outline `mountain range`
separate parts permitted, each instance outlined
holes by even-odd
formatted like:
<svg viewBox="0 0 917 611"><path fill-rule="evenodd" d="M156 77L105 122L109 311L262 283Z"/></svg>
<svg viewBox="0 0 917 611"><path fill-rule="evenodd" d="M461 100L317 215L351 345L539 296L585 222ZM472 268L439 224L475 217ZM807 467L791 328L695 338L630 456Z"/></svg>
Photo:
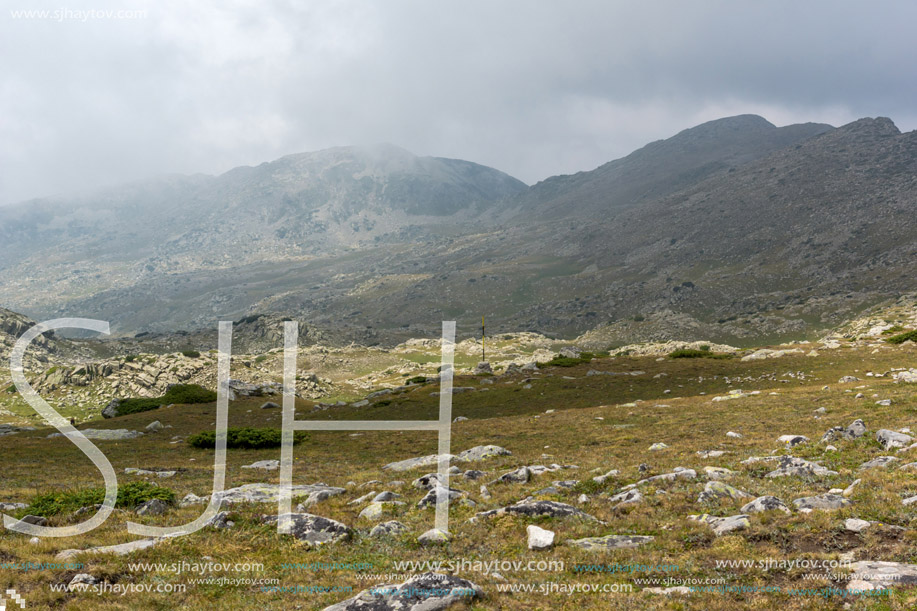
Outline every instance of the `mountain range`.
<svg viewBox="0 0 917 611"><path fill-rule="evenodd" d="M0 305L36 318L79 316L110 320L115 333L131 334L217 327L215 321L264 314L295 317L340 340L379 344L436 333L442 319L457 319L461 333L473 334L484 314L492 331L536 331L567 337L587 333L598 344L695 337L736 343L804 336L833 325L871 305L916 289L913 260L917 252L917 134L900 132L888 118L863 119L838 128L812 123L778 128L759 116L745 115L706 122L587 172L550 178L530 187L500 171L466 161L416 156L395 146L343 147L296 155L214 176L167 176L79 195L32 201L0 209Z"/></svg>

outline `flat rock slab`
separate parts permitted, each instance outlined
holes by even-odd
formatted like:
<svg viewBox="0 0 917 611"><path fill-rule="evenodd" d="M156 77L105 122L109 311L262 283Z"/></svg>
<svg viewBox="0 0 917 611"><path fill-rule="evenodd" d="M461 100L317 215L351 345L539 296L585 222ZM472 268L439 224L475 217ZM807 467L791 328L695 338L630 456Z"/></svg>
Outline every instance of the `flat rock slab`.
<svg viewBox="0 0 917 611"><path fill-rule="evenodd" d="M743 514L760 513L768 511L778 510L788 514L792 511L779 498L772 496L759 496L739 509Z"/></svg>
<svg viewBox="0 0 917 611"><path fill-rule="evenodd" d="M629 549L636 548L653 540L654 536L622 535L609 535L601 537L591 537L566 541L568 545L591 551L606 551L618 549Z"/></svg>
<svg viewBox="0 0 917 611"><path fill-rule="evenodd" d="M765 477L772 478L791 476L802 477L813 477L820 476L837 475L837 472L830 470L816 462L806 460L798 457L788 456L767 456L765 457L751 457L741 463L744 464L754 464L760 462L773 462L777 463L777 468L766 474Z"/></svg>
<svg viewBox="0 0 917 611"><path fill-rule="evenodd" d="M514 515L534 517L538 516L559 517L579 517L593 521L598 521L598 519L568 504L546 500L524 500L512 505L480 513L476 517L490 517L502 515Z"/></svg>
<svg viewBox="0 0 917 611"><path fill-rule="evenodd" d="M851 505L851 501L837 494L823 494L814 496L795 499L792 503L799 509L828 510L839 509Z"/></svg>
<svg viewBox="0 0 917 611"><path fill-rule="evenodd" d="M267 503L279 501L280 489L279 484L253 483L226 490L217 494L217 498L224 503L249 502ZM295 485L291 486L293 498L308 496L318 493L334 495L343 493L346 489L327 486L320 484L313 485Z"/></svg>
<svg viewBox="0 0 917 611"><path fill-rule="evenodd" d="M891 456L881 456L864 463L859 467L859 470L864 470L874 468L883 468L888 466L893 463L897 462L901 459Z"/></svg>
<svg viewBox="0 0 917 611"><path fill-rule="evenodd" d="M436 467L438 465L439 455L434 455L412 458L387 464L382 467L383 470L399 472L416 469ZM456 458L454 455L449 454L448 457L450 461Z"/></svg>
<svg viewBox="0 0 917 611"><path fill-rule="evenodd" d="M657 483L666 481L685 480L692 480L696 478L697 474L695 470L680 467L676 467L673 472L653 476L639 481L634 485L638 486L650 483Z"/></svg>
<svg viewBox="0 0 917 611"><path fill-rule="evenodd" d="M704 503L715 502L721 499L731 499L735 500L748 498L752 498L751 495L730 485L720 481L708 481L704 489L700 494L697 501L699 503Z"/></svg>
<svg viewBox="0 0 917 611"><path fill-rule="evenodd" d="M56 555L56 559L61 560L67 560L81 554L112 554L121 556L129 554L136 551L148 548L162 541L164 539L143 539L121 544L83 549L70 549L61 551Z"/></svg>
<svg viewBox="0 0 917 611"><path fill-rule="evenodd" d="M846 587L850 590L856 589L861 590L883 589L895 586L908 586L917 584L917 565L894 562L876 561L862 561L851 564L852 574Z"/></svg>
<svg viewBox="0 0 917 611"><path fill-rule="evenodd" d="M392 520L379 524L372 528L369 534L370 537L375 538L390 536L393 537L400 535L408 531L408 529L402 522Z"/></svg>
<svg viewBox="0 0 917 611"><path fill-rule="evenodd" d="M483 446L477 446L461 452L457 455L447 455L450 460L454 460L460 462L477 462L491 457L511 455L510 451L499 446L493 445L487 445ZM400 471L406 471L414 469L434 467L438 465L439 455L434 454L426 456L407 459L406 460L390 463L382 467L383 470Z"/></svg>
<svg viewBox="0 0 917 611"><path fill-rule="evenodd" d="M274 459L270 460L257 461L249 465L244 465L240 468L247 469L254 469L275 470L279 468L280 464L279 460Z"/></svg>
<svg viewBox="0 0 917 611"><path fill-rule="evenodd" d="M348 539L351 534L351 529L344 524L331 519L306 513L292 513L279 516L275 515L263 516L262 523L276 524L279 520L283 523L291 520L291 534L297 539L313 545L319 545L336 542Z"/></svg>
<svg viewBox="0 0 917 611"><path fill-rule="evenodd" d="M718 517L704 514L702 515L689 515L689 519L705 523L709 525L717 536L720 536L738 530L744 529L750 526L749 515L741 514L725 517Z"/></svg>
<svg viewBox="0 0 917 611"><path fill-rule="evenodd" d="M911 444L915 439L909 435L885 429L882 429L876 432L876 439L886 450L905 447Z"/></svg>
<svg viewBox="0 0 917 611"><path fill-rule="evenodd" d="M367 589L354 597L327 607L324 611L441 611L449 608L458 603L464 602L469 604L482 595L482 591L480 587L469 581L455 576L435 573L426 573L415 576L400 585L382 585Z"/></svg>
<svg viewBox="0 0 917 611"><path fill-rule="evenodd" d="M96 440L108 440L112 441L121 440L130 440L142 436L143 432L124 429L91 429L85 429L80 431L87 439ZM49 434L47 438L64 437L63 433L58 433Z"/></svg>
<svg viewBox="0 0 917 611"><path fill-rule="evenodd" d="M178 471L173 470L150 470L139 468L124 468L124 474L130 474L146 476L154 476L162 478L166 478L174 476Z"/></svg>

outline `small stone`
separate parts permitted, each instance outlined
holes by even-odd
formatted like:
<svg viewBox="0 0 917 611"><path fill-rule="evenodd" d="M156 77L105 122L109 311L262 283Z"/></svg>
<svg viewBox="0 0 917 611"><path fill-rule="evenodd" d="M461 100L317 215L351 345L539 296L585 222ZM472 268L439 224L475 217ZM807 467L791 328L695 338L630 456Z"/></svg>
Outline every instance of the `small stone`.
<svg viewBox="0 0 917 611"><path fill-rule="evenodd" d="M740 434L732 431L726 432L726 436L730 438L734 438L738 439L744 437Z"/></svg>
<svg viewBox="0 0 917 611"><path fill-rule="evenodd" d="M435 528L427 531L418 537L418 542L424 545L432 545L448 543L451 539L451 535Z"/></svg>
<svg viewBox="0 0 917 611"><path fill-rule="evenodd" d="M549 530L543 529L535 525L530 525L527 527L528 541L528 549L537 551L548 550L552 548L554 543L555 533Z"/></svg>
<svg viewBox="0 0 917 611"><path fill-rule="evenodd" d="M260 409L276 409L281 407L280 405L274 402L264 402L260 407Z"/></svg>
<svg viewBox="0 0 917 611"><path fill-rule="evenodd" d="M135 513L138 515L145 515L156 516L164 514L167 510L168 506L164 501L154 498L142 503L136 508Z"/></svg>
<svg viewBox="0 0 917 611"><path fill-rule="evenodd" d="M855 532L860 532L870 527L871 523L868 521L863 520L854 518L848 518L845 522L845 528L850 531Z"/></svg>
<svg viewBox="0 0 917 611"><path fill-rule="evenodd" d="M654 451L661 450L665 449L669 447L668 445L662 442L659 442L652 444L649 448L650 451Z"/></svg>

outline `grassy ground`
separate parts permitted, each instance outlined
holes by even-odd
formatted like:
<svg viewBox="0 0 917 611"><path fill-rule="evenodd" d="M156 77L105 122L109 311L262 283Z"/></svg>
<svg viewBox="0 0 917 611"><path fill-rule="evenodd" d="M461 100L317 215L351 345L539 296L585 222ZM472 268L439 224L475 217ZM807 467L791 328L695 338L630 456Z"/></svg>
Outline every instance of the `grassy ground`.
<svg viewBox="0 0 917 611"><path fill-rule="evenodd" d="M470 418L453 426L453 452L492 442L514 453L471 466L489 472L480 482L453 481L479 504L475 509L453 504L450 520L454 541L442 548L422 548L415 537L433 526L433 511L413 508L423 493L411 487L411 481L428 470L399 474L380 470L388 462L437 452L435 433L314 433L295 449L294 483L322 483L347 487L347 493L318 503L311 511L355 527L354 540L311 550L259 523L261 515L276 512L274 504L249 504L230 507L235 527L226 531L204 530L122 557L103 555L77 557L83 568L0 569L0 586L23 593L29 608L82 609L235 609L320 609L385 580L399 560L564 561L562 571L499 571L503 579L470 568L456 573L482 586L486 595L472 609L837 609L909 609L917 606L917 592L904 587L881 599L789 595L787 588L843 587L843 580L810 575L832 571L794 568L717 567L717 561L836 560L846 552L860 559L917 562L914 512L900 501L917 493L913 475L896 467L917 458L917 450L900 454L901 461L889 468L857 471L862 462L886 454L875 440L876 429L917 428L917 388L864 374L915 365L917 350L913 345L881 349L853 344L812 357L792 356L761 361L699 359L607 358L568 368L550 368L525 376L458 377L454 385L478 389L454 395L454 415ZM190 448L183 439L214 426L215 405L176 406L85 425L141 430L154 419L171 428L130 441L97 441L124 483L142 478L122 473L128 467L179 470L174 477L155 481L182 495L210 493L213 451ZM0 477L0 502L26 502L37 493L102 485L97 470L72 444L43 429L0 438L4 461ZM725 467L737 471L728 483L754 496L772 494L787 503L862 479L849 508L827 512L753 515L749 529L717 538L708 527L686 519L688 514L734 515L745 500L701 507L696 501L705 481L703 466ZM127 520L174 526L196 518L201 506L172 510L162 517L141 518L120 510L101 527L83 536L30 543L28 537L3 530L0 536L0 563L52 563L59 550L120 543L134 539L123 527ZM312 402L299 402L297 418L356 419L433 418L437 408L436 385L428 384L378 399L366 407L313 411ZM578 488L548 498L577 505L606 524L570 519L500 518L469 523L474 513L512 503L558 480L580 479ZM400 492L408 504L392 514L411 530L399 540L369 539L370 523L357 516L364 506L347 503L371 490ZM840 474L812 480L763 478L763 466L740 464L747 457L768 455L775 451L819 461ZM778 586L783 593L650 595L633 579L690 580L687 585ZM648 475L670 472L677 465L698 470L698 480L643 487L644 503L615 511L605 495ZM240 468L255 461L279 458L279 450L229 450L227 487L278 480L276 472ZM82 571L116 584L166 589L184 585L186 592L110 594L52 592ZM580 551L563 544L567 539L608 534L652 535L656 539L641 548L604 553ZM529 484L490 484L491 500L482 500L478 485L518 466L556 463L578 467L535 477ZM205 575L132 567L133 563L206 562L261 563L263 570L217 571ZM280 427L280 410L259 410L262 399L232 402L229 426ZM264 591L261 584L192 584L201 577L279 579L279 585L353 588L353 592L284 593ZM838 452L826 452L818 440L832 426L847 424L861 417L871 432L860 440L835 442ZM555 531L559 545L547 553L526 549L526 526L532 522ZM576 565L677 565L678 571L654 570L637 574L581 571ZM371 563L364 571L284 569L283 563ZM574 584L616 588L632 586L633 592L539 593L538 588L562 590ZM848 516L883 522L857 535L843 529ZM774 440L782 434L804 434L812 441L788 451ZM739 388L761 394L717 403L711 398ZM588 369L646 372L638 376L585 376ZM589 482L591 475L617 468L621 475L600 486ZM535 584L534 593L500 593L499 587ZM721 458L703 459L697 451L726 450ZM51 525L75 523L82 518L55 516ZM856 375L862 382L837 384L843 375ZM662 451L647 449L657 441L669 445ZM891 407L876 406L877 399L892 399ZM591 497L584 505L576 501L582 491ZM742 439L726 438L727 430L743 434Z"/></svg>

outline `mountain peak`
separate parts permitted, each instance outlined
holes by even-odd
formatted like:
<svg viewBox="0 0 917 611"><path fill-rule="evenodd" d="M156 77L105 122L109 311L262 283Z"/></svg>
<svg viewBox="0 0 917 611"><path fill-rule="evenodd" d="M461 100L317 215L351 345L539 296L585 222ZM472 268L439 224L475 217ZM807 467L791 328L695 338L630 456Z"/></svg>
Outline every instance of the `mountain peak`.
<svg viewBox="0 0 917 611"><path fill-rule="evenodd" d="M844 133L880 136L896 136L901 134L901 132L890 118L884 117L878 117L874 118L866 117L857 120L841 127L839 130Z"/></svg>

